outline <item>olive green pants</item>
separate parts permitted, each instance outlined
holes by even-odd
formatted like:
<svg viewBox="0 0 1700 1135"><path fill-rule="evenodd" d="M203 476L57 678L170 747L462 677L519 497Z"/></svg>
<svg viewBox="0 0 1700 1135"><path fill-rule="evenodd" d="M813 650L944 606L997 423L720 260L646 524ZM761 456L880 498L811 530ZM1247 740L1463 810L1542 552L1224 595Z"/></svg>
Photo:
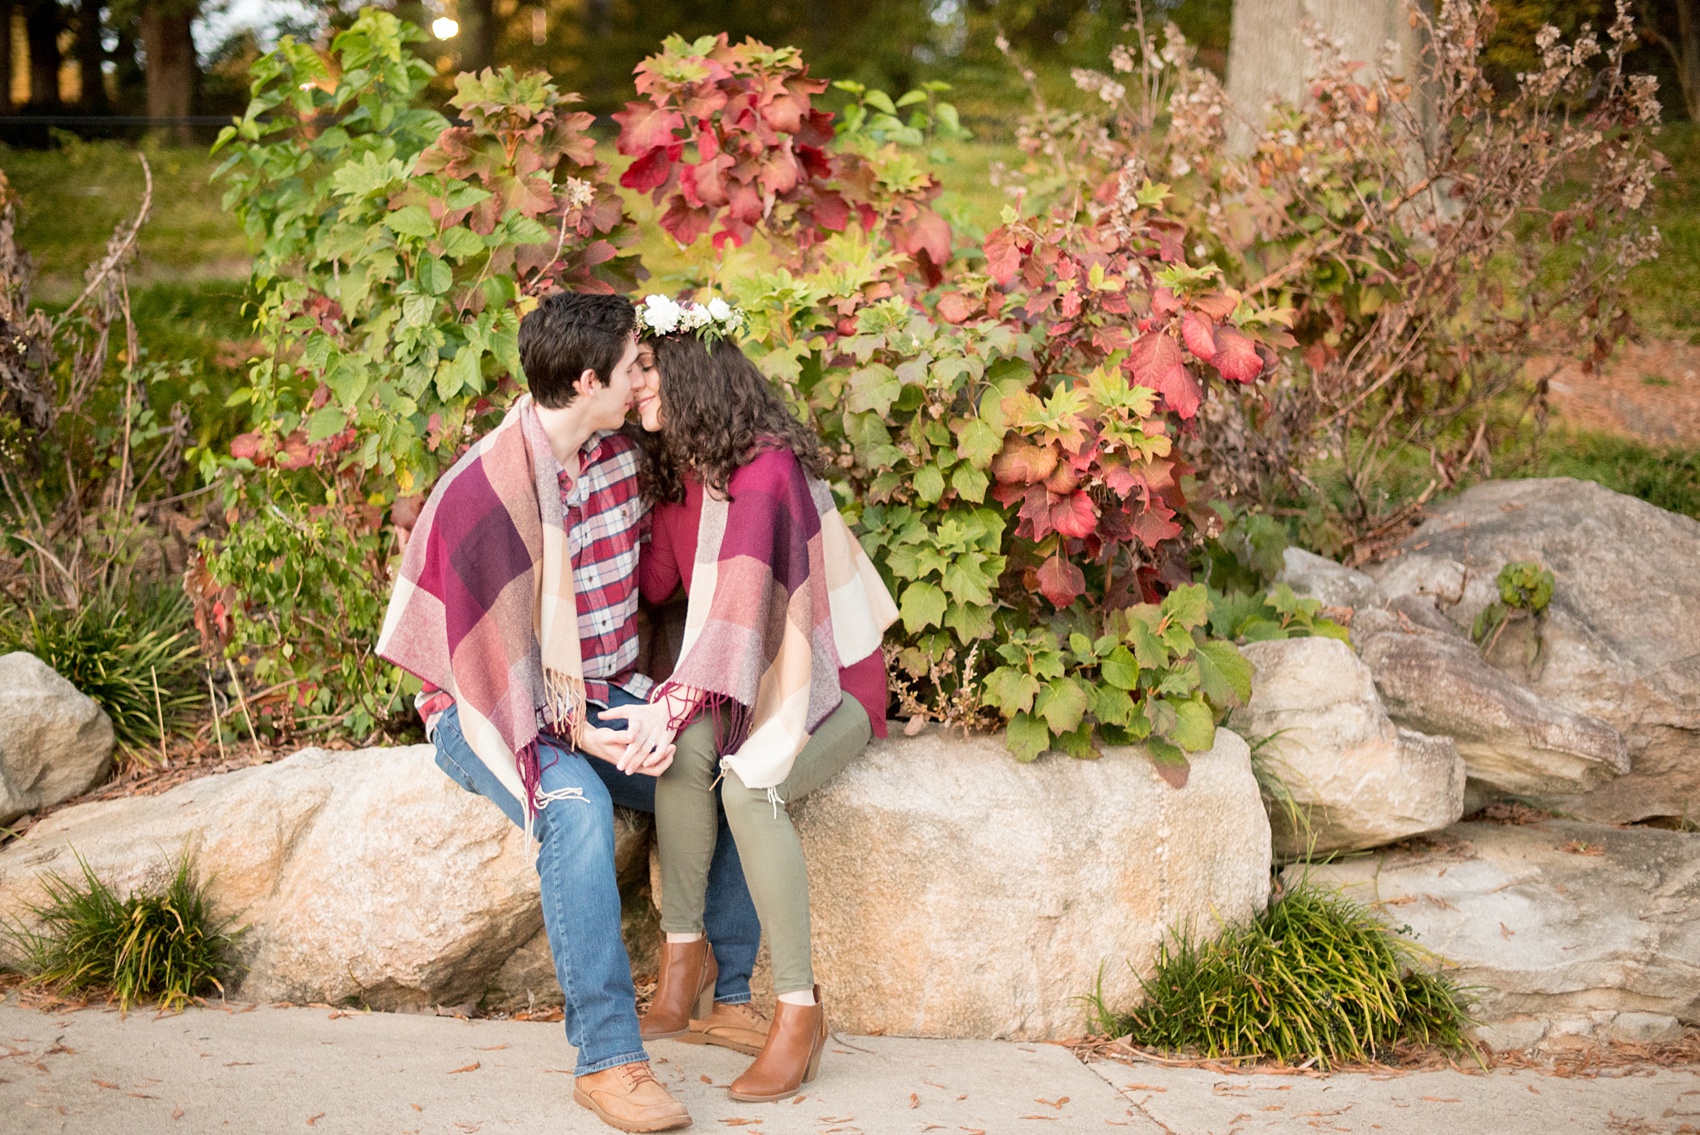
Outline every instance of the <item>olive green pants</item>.
<svg viewBox="0 0 1700 1135"><path fill-rule="evenodd" d="M814 732L784 782L774 790L747 788L732 770L726 770L719 791L750 892L770 948L775 994L810 990L814 983L811 955L808 880L803 851L786 806L825 783L860 753L872 735L868 715L856 698L845 696L840 707ZM667 933L702 933L708 870L715 848L718 825L714 783L720 772L713 721L704 719L688 727L677 737L674 761L656 782L655 811L662 884L661 929Z"/></svg>

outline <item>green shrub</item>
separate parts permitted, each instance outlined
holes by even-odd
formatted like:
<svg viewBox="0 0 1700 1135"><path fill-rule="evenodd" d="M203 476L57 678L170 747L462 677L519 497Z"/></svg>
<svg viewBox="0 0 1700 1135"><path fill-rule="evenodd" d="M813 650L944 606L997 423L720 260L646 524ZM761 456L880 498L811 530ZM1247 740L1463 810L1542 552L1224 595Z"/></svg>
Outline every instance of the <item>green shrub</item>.
<svg viewBox="0 0 1700 1135"><path fill-rule="evenodd" d="M23 649L35 655L103 707L111 720L118 744L132 756L145 760L147 750L165 735L182 729L193 713L206 703L206 688L187 598L180 589L163 586L139 590L126 599L102 593L79 608L48 607L0 618L0 653Z"/></svg>
<svg viewBox="0 0 1700 1135"><path fill-rule="evenodd" d="M1213 941L1178 935L1162 947L1153 977L1141 980L1142 1003L1125 1014L1112 1013L1098 994L1088 998L1096 1031L1129 1038L1134 1045L1216 1058L1253 1057L1292 1063L1314 1060L1319 1067L1383 1058L1400 1042L1464 1049L1472 1047L1465 1032L1471 1023L1458 985L1427 967L1417 950L1360 904L1302 882L1278 899L1256 921L1244 927L1229 927Z"/></svg>
<svg viewBox="0 0 1700 1135"><path fill-rule="evenodd" d="M206 988L224 989L220 977L229 971L235 938L226 921L217 920L202 885L194 878L188 854L178 860L172 879L163 891L138 890L122 899L78 856L83 879L80 883L50 873L41 877L48 901L27 908L38 926L30 930L16 924L3 932L23 957L22 970L31 981L69 991L108 990L126 1010L132 1003L156 998L163 1008L176 1007Z"/></svg>

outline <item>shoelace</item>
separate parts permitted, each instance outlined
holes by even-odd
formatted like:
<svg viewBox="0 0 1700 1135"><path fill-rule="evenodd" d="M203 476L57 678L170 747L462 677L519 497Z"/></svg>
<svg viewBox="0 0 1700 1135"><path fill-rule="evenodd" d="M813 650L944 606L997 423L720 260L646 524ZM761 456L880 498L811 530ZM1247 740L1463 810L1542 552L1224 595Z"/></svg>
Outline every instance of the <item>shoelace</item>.
<svg viewBox="0 0 1700 1135"><path fill-rule="evenodd" d="M641 1062L633 1062L622 1066L622 1077L629 1092L635 1090L646 1082L658 1083L649 1065Z"/></svg>

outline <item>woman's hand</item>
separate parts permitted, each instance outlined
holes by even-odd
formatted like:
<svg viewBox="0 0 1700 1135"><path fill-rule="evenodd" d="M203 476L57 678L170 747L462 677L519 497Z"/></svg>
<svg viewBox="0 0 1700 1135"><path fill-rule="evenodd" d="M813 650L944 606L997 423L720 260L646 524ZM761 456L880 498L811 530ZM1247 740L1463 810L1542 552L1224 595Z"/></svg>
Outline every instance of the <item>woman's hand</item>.
<svg viewBox="0 0 1700 1135"><path fill-rule="evenodd" d="M673 758L675 730L671 727L671 714L666 704L642 704L610 708L602 712L602 719L619 718L626 722L624 749L612 759L621 772L659 776Z"/></svg>

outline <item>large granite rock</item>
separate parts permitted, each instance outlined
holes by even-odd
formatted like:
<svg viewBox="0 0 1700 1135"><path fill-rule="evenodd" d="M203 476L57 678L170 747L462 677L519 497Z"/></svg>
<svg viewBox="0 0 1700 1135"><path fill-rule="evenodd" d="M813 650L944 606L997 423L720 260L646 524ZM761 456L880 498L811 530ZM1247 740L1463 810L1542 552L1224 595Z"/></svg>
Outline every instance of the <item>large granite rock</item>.
<svg viewBox="0 0 1700 1135"><path fill-rule="evenodd" d="M1558 478L1484 483L1439 506L1403 546L1407 553L1370 570L1391 602L1408 595L1434 602L1456 628L1465 628L1494 596L1493 579L1507 561L1537 560L1557 577L1553 598L1539 626L1540 652L1533 666L1521 637L1537 628L1526 622L1490 660L1547 701L1609 723L1625 737L1632 771L1585 793L1554 799L1551 804L1584 818L1619 823L1654 816L1700 816L1700 650L1693 641L1700 626L1700 523L1592 483Z"/></svg>
<svg viewBox="0 0 1700 1135"><path fill-rule="evenodd" d="M239 947L246 974L233 992L248 999L335 1003L352 999L382 1010L462 1003L484 994L509 958L539 935L542 925L537 878L525 837L494 805L459 788L435 768L429 745L350 752L302 751L280 762L191 781L162 794L85 804L59 811L0 851L0 917L24 917L24 903L39 900L41 871L78 877L77 855L121 894L165 874L184 850L194 857L219 911L247 930ZM625 824L617 849L627 873L641 870L647 829Z"/></svg>
<svg viewBox="0 0 1700 1135"><path fill-rule="evenodd" d="M1379 586L1370 575L1294 546L1289 546L1283 553L1283 568L1277 580L1287 583L1298 596L1316 598L1326 607L1355 609L1380 605L1384 599Z"/></svg>
<svg viewBox="0 0 1700 1135"><path fill-rule="evenodd" d="M1621 828L1554 820L1523 827L1463 822L1432 838L1362 858L1304 868L1312 881L1382 907L1389 920L1409 927L1418 943L1443 957L1458 980L1473 991L1482 1037L1497 1047L1522 1048L1580 1035L1640 1041L1672 1037L1700 1023L1700 835L1644 828Z"/></svg>
<svg viewBox="0 0 1700 1135"><path fill-rule="evenodd" d="M964 740L939 732L877 743L830 783L799 803L794 812L809 863L816 968L834 1029L918 1036L1047 1039L1081 1035L1085 1015L1078 999L1102 981L1106 1001L1126 1005L1138 996L1134 969L1147 974L1165 936L1187 927L1206 933L1220 924L1252 917L1267 901L1271 838L1243 740L1221 729L1214 749L1193 756L1190 783L1179 791L1163 782L1138 750L1110 750L1096 762L1048 756L1031 765L1017 764L994 736Z"/></svg>
<svg viewBox="0 0 1700 1135"><path fill-rule="evenodd" d="M103 780L110 769L115 736L104 710L33 654L19 651L0 656L0 826L24 814L59 803L87 791Z"/></svg>
<svg viewBox="0 0 1700 1135"><path fill-rule="evenodd" d="M1541 801L1586 792L1630 770L1624 737L1608 723L1540 697L1485 661L1476 645L1462 638L1365 617L1354 626L1354 638L1390 716L1402 726L1452 737L1464 760L1471 783L1487 796L1511 794Z"/></svg>
<svg viewBox="0 0 1700 1135"><path fill-rule="evenodd" d="M1369 848L1448 826L1463 814L1465 767L1450 740L1397 727L1382 706L1370 670L1347 645L1334 639L1317 637L1251 643L1242 649L1257 670L1250 704L1232 717L1236 730L1262 744L1260 758L1290 800L1272 800L1270 811L1276 851L1285 857Z"/></svg>

